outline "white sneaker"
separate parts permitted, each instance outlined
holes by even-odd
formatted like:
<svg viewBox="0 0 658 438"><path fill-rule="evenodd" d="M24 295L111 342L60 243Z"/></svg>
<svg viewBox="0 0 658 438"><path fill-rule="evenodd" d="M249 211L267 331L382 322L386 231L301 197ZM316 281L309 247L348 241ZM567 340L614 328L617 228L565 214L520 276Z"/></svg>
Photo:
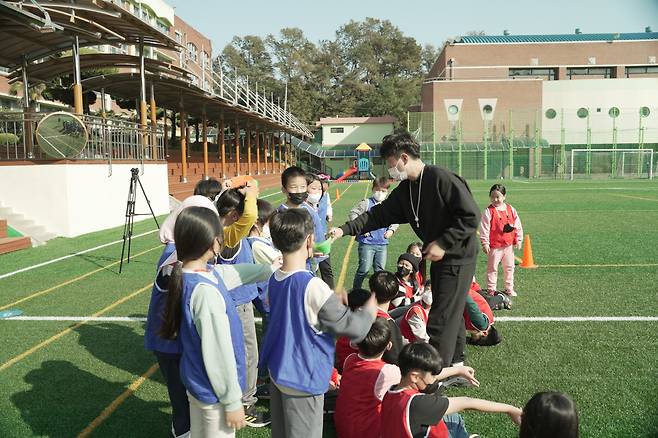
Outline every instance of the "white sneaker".
<svg viewBox="0 0 658 438"><path fill-rule="evenodd" d="M505 293L510 296L513 297L515 297L519 295L515 292L517 291L511 290L513 291L506 291Z"/></svg>

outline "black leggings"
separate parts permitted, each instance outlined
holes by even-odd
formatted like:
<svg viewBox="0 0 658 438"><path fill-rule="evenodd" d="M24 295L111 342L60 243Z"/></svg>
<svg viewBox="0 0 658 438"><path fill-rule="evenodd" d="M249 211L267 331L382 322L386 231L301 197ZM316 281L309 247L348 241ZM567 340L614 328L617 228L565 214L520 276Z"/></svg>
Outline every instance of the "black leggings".
<svg viewBox="0 0 658 438"><path fill-rule="evenodd" d="M172 409L172 415L173 431L176 436L180 436L190 431L190 414L189 403L186 390L182 382L180 375L180 363L181 355L154 351L156 357L161 371L165 380Z"/></svg>

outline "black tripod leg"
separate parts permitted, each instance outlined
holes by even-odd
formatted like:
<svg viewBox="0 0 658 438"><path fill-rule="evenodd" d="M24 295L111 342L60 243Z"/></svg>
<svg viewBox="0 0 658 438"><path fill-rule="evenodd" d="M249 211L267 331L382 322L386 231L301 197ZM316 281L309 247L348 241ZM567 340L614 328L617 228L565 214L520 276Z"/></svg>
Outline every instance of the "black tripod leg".
<svg viewBox="0 0 658 438"><path fill-rule="evenodd" d="M151 214L156 224L156 227L159 228L159 224L152 208L151 205L150 201L147 195L139 177L137 177L137 182L138 182L145 199Z"/></svg>
<svg viewBox="0 0 658 438"><path fill-rule="evenodd" d="M123 236L123 240L121 256L120 263L119 273L121 273L123 264L126 246L126 242L128 242L128 247L127 258L128 264L130 259L131 242L132 232L132 220L134 216L135 194L135 186L134 179L131 178L126 209Z"/></svg>

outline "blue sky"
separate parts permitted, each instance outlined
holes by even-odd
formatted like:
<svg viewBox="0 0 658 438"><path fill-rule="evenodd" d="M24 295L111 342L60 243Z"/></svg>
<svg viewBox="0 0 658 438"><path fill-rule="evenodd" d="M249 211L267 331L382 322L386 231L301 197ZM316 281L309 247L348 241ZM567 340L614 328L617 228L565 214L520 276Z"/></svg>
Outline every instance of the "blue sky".
<svg viewBox="0 0 658 438"><path fill-rule="evenodd" d="M400 28L406 35L413 36L419 43L439 45L448 37L461 35L471 30L482 30L491 35L502 34L504 28L515 34L573 33L577 26L585 33L612 32L642 32L646 26L651 26L654 31L658 31L658 0L470 0L465 1L427 0L333 0L329 1L269 0L256 1L250 0L232 1L168 0L176 9L176 13L211 39L213 44L213 55L217 54L235 35L258 35L263 37L284 27L300 27L311 41L333 38L336 28L352 19L361 20L369 16L382 19L388 19Z"/></svg>

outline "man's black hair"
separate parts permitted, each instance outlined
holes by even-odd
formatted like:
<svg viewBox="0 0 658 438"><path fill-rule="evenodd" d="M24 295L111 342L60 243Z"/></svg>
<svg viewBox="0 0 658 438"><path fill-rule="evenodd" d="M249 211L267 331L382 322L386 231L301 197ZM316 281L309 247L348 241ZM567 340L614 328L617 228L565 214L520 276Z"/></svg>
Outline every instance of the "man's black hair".
<svg viewBox="0 0 658 438"><path fill-rule="evenodd" d="M423 372L429 372L434 375L438 375L441 371L443 366L441 357L436 349L431 344L421 342L407 344L401 351L398 360L398 365L403 376L404 376L415 370Z"/></svg>
<svg viewBox="0 0 658 438"><path fill-rule="evenodd" d="M292 178L301 176L306 178L306 172L301 168L297 166L292 166L285 169L281 175L281 181L282 187L286 188L288 181Z"/></svg>
<svg viewBox="0 0 658 438"><path fill-rule="evenodd" d="M406 153L411 157L416 159L420 158L420 146L410 133L406 132L403 133L386 135L382 140L382 144L380 148L380 155L383 160L393 156L399 158L402 153Z"/></svg>
<svg viewBox="0 0 658 438"><path fill-rule="evenodd" d="M358 350L364 358L370 358L378 356L385 352L388 345L391 340L391 330L387 320L378 317L373 323L367 335L358 345Z"/></svg>
<svg viewBox="0 0 658 438"><path fill-rule="evenodd" d="M369 287L372 292L374 292L378 304L389 302L398 294L399 288L399 283L394 273L382 270L374 273L369 280Z"/></svg>
<svg viewBox="0 0 658 438"><path fill-rule="evenodd" d="M272 241L275 247L283 253L290 253L296 251L303 245L306 238L314 233L314 227L312 219L309 213L305 209L293 208L281 212L277 212L270 218L270 232Z"/></svg>

